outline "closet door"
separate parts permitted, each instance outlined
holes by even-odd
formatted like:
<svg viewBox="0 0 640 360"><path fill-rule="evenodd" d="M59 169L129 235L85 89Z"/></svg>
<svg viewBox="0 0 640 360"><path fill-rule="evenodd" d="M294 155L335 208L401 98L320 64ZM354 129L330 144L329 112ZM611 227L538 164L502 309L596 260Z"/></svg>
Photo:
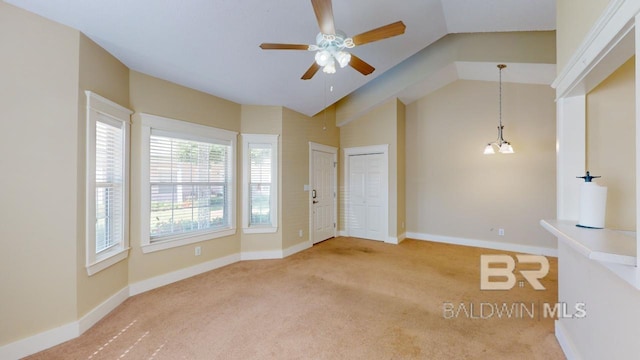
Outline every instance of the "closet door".
<svg viewBox="0 0 640 360"><path fill-rule="evenodd" d="M384 241L384 237L385 225L387 221L385 217L386 199L384 184L387 175L383 166L384 154L363 154L361 155L350 155L349 160L349 220L349 235L351 236L374 240Z"/></svg>

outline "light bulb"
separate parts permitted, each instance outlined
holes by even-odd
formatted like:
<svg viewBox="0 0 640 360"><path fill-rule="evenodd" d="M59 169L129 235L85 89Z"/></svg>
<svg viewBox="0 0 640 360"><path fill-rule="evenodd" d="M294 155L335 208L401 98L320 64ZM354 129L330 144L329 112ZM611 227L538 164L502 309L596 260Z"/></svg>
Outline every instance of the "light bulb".
<svg viewBox="0 0 640 360"><path fill-rule="evenodd" d="M333 59L329 59L331 60L323 67L323 72L329 74L334 74L336 71L335 62Z"/></svg>
<svg viewBox="0 0 640 360"><path fill-rule="evenodd" d="M514 153L514 151L511 145L507 142L504 142L500 147L499 152L505 154L510 154Z"/></svg>
<svg viewBox="0 0 640 360"><path fill-rule="evenodd" d="M485 147L484 152L485 155L491 154L495 154L495 152L492 145L490 144L489 144Z"/></svg>
<svg viewBox="0 0 640 360"><path fill-rule="evenodd" d="M340 51L335 54L335 57L339 64L341 68L343 68L348 65L351 59L351 57L350 53L344 51Z"/></svg>
<svg viewBox="0 0 640 360"><path fill-rule="evenodd" d="M328 63L332 58L330 52L326 50L321 50L323 51L318 51L315 56L315 60L318 65L321 66L326 66Z"/></svg>

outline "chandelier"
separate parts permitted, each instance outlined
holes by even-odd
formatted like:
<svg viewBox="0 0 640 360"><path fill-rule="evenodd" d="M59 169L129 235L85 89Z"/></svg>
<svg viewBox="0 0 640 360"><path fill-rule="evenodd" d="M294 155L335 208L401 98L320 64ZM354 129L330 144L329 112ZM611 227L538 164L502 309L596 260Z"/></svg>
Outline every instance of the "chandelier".
<svg viewBox="0 0 640 360"><path fill-rule="evenodd" d="M498 64L497 66L499 70L499 115L498 136L497 140L490 143L485 147L484 152L485 155L490 154L495 154L495 149L498 149L499 152L505 154L510 154L514 153L513 148L510 143L503 138L503 131L504 127L502 123L502 70L507 67L505 64Z"/></svg>

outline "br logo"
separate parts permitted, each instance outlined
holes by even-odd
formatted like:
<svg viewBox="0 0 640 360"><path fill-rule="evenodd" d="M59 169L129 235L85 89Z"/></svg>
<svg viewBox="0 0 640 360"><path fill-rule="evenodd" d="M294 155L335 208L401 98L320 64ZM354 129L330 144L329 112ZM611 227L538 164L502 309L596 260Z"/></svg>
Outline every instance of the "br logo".
<svg viewBox="0 0 640 360"><path fill-rule="evenodd" d="M480 286L481 290L510 290L516 285L516 277L514 273L516 265L514 258L509 255L481 255L481 277ZM539 270L520 270L519 272L535 290L545 290L545 287L541 284L539 280L547 275L549 270L549 263L546 257L538 255L523 255L517 254L516 258L519 264L539 264ZM524 282L521 282L520 287L524 286Z"/></svg>

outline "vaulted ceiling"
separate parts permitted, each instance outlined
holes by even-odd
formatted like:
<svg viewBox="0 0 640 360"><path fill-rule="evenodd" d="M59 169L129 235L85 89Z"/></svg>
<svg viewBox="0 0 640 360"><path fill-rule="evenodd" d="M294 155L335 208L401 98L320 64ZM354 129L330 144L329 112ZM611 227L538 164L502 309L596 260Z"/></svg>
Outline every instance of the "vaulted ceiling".
<svg viewBox="0 0 640 360"><path fill-rule="evenodd" d="M259 48L262 42L305 44L313 44L319 29L310 0L188 0L4 0L9 3L79 30L112 54L131 69L192 88L242 104L285 106L307 115L313 115L361 87L447 34L454 33L555 30L555 0L332 0L336 28L351 36L400 20L407 26L403 35L355 47L351 52L377 69L366 77L348 66L329 76L319 71L311 81L299 79L313 62L314 54L307 51L266 51Z"/></svg>

